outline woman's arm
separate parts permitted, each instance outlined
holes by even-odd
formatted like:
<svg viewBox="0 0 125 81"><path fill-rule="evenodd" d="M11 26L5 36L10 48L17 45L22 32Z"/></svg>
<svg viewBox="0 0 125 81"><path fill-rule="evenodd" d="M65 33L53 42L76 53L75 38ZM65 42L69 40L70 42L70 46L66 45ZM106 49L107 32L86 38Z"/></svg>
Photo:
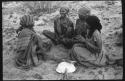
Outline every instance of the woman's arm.
<svg viewBox="0 0 125 81"><path fill-rule="evenodd" d="M57 28L57 24L55 19L54 21L54 29L55 35L59 36L58 35Z"/></svg>
<svg viewBox="0 0 125 81"><path fill-rule="evenodd" d="M78 23L79 25L78 20L76 20L76 24L74 29L75 35L78 35Z"/></svg>
<svg viewBox="0 0 125 81"><path fill-rule="evenodd" d="M95 44L90 43L87 39L85 42L87 47L88 45L88 48L91 48L89 49L98 53L100 53L102 49L102 42L100 34L98 31L96 31L93 36L95 36L92 38L94 38L93 42L94 40Z"/></svg>
<svg viewBox="0 0 125 81"><path fill-rule="evenodd" d="M102 47L99 47L101 43L100 44L100 40L96 41L96 43L99 43L95 45L89 42L89 40L86 40L83 36L79 35L77 35L76 40L78 40L78 42L84 44L86 48L87 48L92 52L94 53L95 52L99 53L101 50L100 48Z"/></svg>
<svg viewBox="0 0 125 81"><path fill-rule="evenodd" d="M88 41L85 41L85 45L90 51L96 53L94 52L99 53L101 52L101 49L97 46L93 44Z"/></svg>

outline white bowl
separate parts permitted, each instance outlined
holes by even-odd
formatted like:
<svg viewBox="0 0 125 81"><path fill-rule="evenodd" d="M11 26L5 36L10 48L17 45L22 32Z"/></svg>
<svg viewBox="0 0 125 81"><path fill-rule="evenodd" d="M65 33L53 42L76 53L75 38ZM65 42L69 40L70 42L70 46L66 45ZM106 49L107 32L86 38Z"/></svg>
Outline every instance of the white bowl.
<svg viewBox="0 0 125 81"><path fill-rule="evenodd" d="M66 73L64 72L69 73L73 73L76 69L76 68L73 63L63 62L62 62L58 64L56 70L58 73Z"/></svg>

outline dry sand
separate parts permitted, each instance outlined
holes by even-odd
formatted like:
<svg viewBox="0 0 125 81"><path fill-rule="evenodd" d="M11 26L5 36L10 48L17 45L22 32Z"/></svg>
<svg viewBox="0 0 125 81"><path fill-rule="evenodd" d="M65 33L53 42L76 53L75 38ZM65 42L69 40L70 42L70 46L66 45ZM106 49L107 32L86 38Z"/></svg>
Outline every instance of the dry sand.
<svg viewBox="0 0 125 81"><path fill-rule="evenodd" d="M14 63L14 58L15 54L14 51L16 38L14 39L13 37L17 35L14 33L15 29L17 29L19 25L18 22L14 23L13 22L14 18L11 22L11 18L10 20L9 17L10 14L5 15L4 13L2 16L3 18L2 23L3 33L2 31L3 39L3 80L60 80L62 77L62 75L57 73L55 70L57 65L57 62L50 60L44 61L38 66L29 71L25 71L15 68ZM95 5L95 1L91 1L89 2L85 1L81 2L76 1L76 2L71 1L73 2L68 1L70 2L63 2L68 4L66 5L72 8L70 9L74 9L71 14L70 17L74 23L77 18L78 18L75 10L77 10L80 6L85 5L89 6L94 14L96 14L100 19L103 26L102 31L102 35L104 50L105 54L111 55L111 58L114 54L117 57L122 58L123 52L122 53L123 48L122 46L118 46L114 44L118 41L116 41L117 35L113 34L119 29L115 29L115 28L119 28L122 23L121 5L119 2L114 5L108 6L107 8L107 4L104 3L104 1L98 1ZM68 74L68 79L71 80L90 80L97 79L101 80L108 79L122 79L123 75L123 68L119 66L113 65L112 66L108 66L100 68L94 68L96 69L91 68L87 68L83 67L80 66L78 70L74 73ZM47 23L41 26L36 26L34 27L35 31L40 34L42 31L47 29L48 30L53 31L53 22L49 21L43 22ZM59 53L59 55L61 54L65 55L66 52L61 52L59 48L53 48L49 54ZM45 14L44 17L46 16L49 20L50 19L56 16L58 12L50 14ZM5 13L7 12L7 9L2 9L2 12ZM43 38L47 38L42 35L41 36ZM20 16L22 15L17 14Z"/></svg>

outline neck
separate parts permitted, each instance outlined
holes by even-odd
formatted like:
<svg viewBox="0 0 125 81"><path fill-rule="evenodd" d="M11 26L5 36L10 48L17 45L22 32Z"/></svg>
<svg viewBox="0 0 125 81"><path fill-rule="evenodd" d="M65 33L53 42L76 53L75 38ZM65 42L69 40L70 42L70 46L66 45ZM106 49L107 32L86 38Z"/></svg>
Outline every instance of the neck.
<svg viewBox="0 0 125 81"><path fill-rule="evenodd" d="M88 37L91 38L95 30L90 30L88 34Z"/></svg>

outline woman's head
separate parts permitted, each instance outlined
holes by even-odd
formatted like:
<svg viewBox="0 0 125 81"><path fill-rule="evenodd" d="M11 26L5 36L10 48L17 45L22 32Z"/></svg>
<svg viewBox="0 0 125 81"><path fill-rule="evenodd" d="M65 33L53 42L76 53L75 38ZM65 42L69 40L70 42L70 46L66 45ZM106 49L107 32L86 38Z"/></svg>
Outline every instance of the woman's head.
<svg viewBox="0 0 125 81"><path fill-rule="evenodd" d="M65 7L61 7L60 9L60 13L61 17L66 17L67 13L68 15L69 9Z"/></svg>
<svg viewBox="0 0 125 81"><path fill-rule="evenodd" d="M34 25L34 21L33 16L29 15L24 15L24 16L20 18L20 25L27 28L32 28Z"/></svg>
<svg viewBox="0 0 125 81"><path fill-rule="evenodd" d="M98 17L96 16L88 16L86 20L87 24L89 25L88 29L91 30L96 30L96 29L100 31L102 28L102 26Z"/></svg>
<svg viewBox="0 0 125 81"><path fill-rule="evenodd" d="M83 7L78 10L78 14L80 19L85 20L88 15L90 15L90 9L84 6L85 7Z"/></svg>

